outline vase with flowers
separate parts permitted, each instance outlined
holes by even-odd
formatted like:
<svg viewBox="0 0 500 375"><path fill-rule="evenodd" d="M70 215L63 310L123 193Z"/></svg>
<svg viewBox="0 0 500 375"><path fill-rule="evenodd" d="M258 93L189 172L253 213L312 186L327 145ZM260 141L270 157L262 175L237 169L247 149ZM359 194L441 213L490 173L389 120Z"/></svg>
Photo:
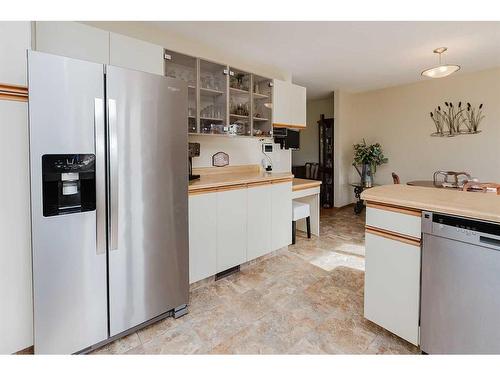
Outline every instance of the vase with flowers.
<svg viewBox="0 0 500 375"><path fill-rule="evenodd" d="M354 145L354 160L353 164L361 178L361 182L364 187L371 187L374 183L374 176L377 166L384 164L388 162L388 158L385 157L383 153L382 146L378 143L368 145L364 138L362 142ZM361 171L359 168L361 165Z"/></svg>

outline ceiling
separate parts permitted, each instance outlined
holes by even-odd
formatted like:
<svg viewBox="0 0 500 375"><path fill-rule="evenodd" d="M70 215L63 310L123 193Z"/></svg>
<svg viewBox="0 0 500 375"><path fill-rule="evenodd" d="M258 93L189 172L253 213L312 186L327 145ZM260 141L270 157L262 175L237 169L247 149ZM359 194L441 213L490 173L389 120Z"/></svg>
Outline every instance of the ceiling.
<svg viewBox="0 0 500 375"><path fill-rule="evenodd" d="M500 66L500 22L345 22L336 21L314 22L270 22L184 21L168 22L154 22L157 27L219 50L237 51L239 56L253 63L278 67L292 74L293 82L307 87L309 99L325 97L334 90L344 90L354 92L364 91L424 80L420 75L421 71L437 63L437 58L431 50L445 45L449 50L444 56L445 62L461 65L460 74Z"/></svg>

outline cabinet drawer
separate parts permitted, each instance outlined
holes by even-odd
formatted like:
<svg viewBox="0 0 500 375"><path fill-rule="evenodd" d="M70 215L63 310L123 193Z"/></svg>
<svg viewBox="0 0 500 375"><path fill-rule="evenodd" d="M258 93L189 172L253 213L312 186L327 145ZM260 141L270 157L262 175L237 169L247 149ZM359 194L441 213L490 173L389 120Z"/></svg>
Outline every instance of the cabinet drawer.
<svg viewBox="0 0 500 375"><path fill-rule="evenodd" d="M370 233L366 233L365 278L364 317L374 322L415 345L419 343L419 310L420 288L420 258L421 254L419 245L407 243Z"/></svg>
<svg viewBox="0 0 500 375"><path fill-rule="evenodd" d="M415 238L420 240L421 234L421 215L420 211L381 205L370 203L368 202L366 214L366 225L372 227L386 230L392 232Z"/></svg>

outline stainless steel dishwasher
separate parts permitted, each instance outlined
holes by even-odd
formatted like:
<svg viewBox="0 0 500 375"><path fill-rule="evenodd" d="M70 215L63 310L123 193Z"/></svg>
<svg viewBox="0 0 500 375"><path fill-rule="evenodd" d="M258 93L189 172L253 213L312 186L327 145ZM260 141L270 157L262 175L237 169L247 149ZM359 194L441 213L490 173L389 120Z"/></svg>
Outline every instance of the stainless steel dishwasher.
<svg viewBox="0 0 500 375"><path fill-rule="evenodd" d="M423 212L422 221L423 240L420 339L422 352L432 354L500 354L500 224L428 212Z"/></svg>

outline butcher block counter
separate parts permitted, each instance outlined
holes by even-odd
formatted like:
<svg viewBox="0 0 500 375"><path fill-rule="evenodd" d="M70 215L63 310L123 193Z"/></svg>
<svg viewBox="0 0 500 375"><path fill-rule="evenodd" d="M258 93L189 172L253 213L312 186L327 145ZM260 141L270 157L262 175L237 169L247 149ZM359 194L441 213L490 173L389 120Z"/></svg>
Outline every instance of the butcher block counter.
<svg viewBox="0 0 500 375"><path fill-rule="evenodd" d="M368 202L380 203L413 209L430 211L496 222L500 223L500 196L493 193L471 192L465 192L458 190L444 188L440 189L395 184L380 186L365 190L360 197Z"/></svg>
<svg viewBox="0 0 500 375"><path fill-rule="evenodd" d="M188 189L189 194L194 194L210 192L227 189L235 188L241 188L266 183L272 183L292 181L294 175L289 172L279 173L263 171L259 165L245 165L243 166L237 166L198 168L193 168L193 174L200 174L200 179L190 181Z"/></svg>

